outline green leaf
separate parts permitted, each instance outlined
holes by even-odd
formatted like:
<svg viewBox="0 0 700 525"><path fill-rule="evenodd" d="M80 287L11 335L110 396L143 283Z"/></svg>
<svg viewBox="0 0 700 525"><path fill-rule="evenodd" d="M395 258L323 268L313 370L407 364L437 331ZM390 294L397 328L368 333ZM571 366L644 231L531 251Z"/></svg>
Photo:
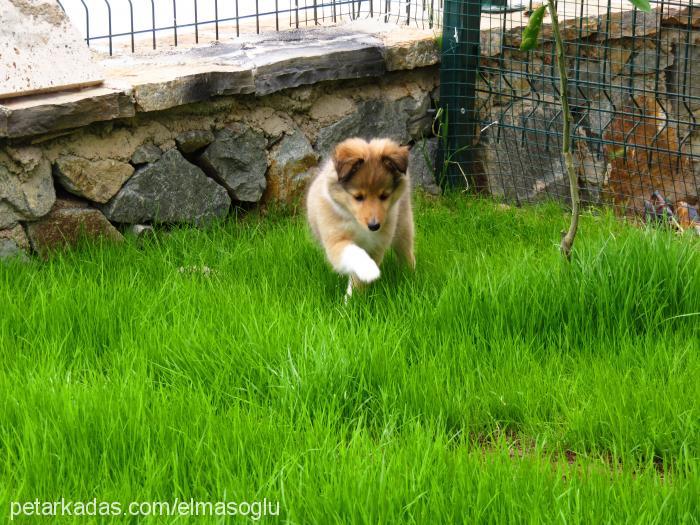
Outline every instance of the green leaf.
<svg viewBox="0 0 700 525"><path fill-rule="evenodd" d="M609 160L613 160L617 158L621 158L625 156L626 150L625 146L621 146L609 152L608 156Z"/></svg>
<svg viewBox="0 0 700 525"><path fill-rule="evenodd" d="M535 48L537 44L538 36L540 31L546 8L546 5L541 5L531 15L527 26L523 31L522 41L520 46L520 50L525 51L529 51ZM635 0L638 1L649 1L647 0Z"/></svg>
<svg viewBox="0 0 700 525"><path fill-rule="evenodd" d="M651 6L649 0L630 0L631 3L637 8L641 11L648 13L652 12L651 11Z"/></svg>

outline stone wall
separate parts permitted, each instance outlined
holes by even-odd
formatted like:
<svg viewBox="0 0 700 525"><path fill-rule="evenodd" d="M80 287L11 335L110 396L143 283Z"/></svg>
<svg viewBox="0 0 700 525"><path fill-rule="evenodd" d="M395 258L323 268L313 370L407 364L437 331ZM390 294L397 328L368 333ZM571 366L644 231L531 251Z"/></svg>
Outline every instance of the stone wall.
<svg viewBox="0 0 700 525"><path fill-rule="evenodd" d="M301 40L333 38L334 44L322 51L302 45L286 54L278 46L275 60L266 54L267 70L253 63L249 83L242 68L218 74L218 81L212 81L212 70L232 50L218 46L181 51L174 68L152 71L143 64L168 65L169 57L128 57L139 76L126 88L115 82L98 89L9 102L0 108L0 166L0 257L32 250L42 256L75 241L83 234L117 240L135 225L186 223L200 225L226 217L236 207L249 208L263 203L297 207L306 186L335 143L351 136L386 136L424 150L422 139L431 133L431 109L438 85L437 49L433 38L386 36L386 28L380 38L361 31L338 41L338 34L305 32ZM412 155L418 182L424 181L429 191L437 190L427 172L425 155ZM116 80L125 79L123 58L105 62ZM182 77L182 56L191 59ZM191 63L204 56L205 66ZM342 58L334 72L327 68Z"/></svg>

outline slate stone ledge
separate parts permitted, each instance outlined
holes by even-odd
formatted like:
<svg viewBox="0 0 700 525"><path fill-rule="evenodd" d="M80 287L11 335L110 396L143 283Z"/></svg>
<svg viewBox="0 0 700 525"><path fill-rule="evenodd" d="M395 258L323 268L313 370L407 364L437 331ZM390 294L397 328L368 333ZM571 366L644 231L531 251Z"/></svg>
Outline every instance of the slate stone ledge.
<svg viewBox="0 0 700 525"><path fill-rule="evenodd" d="M101 59L107 78L102 86L58 93L0 100L0 138L18 138L46 134L83 126L96 122L132 117L138 112L159 111L224 95L251 94L261 96L289 88L330 80L341 80L380 76L389 71L404 70L433 65L439 62L439 52L434 31L403 28L374 21L359 21L342 26L295 30L230 40L206 46L173 49L150 54L125 56Z"/></svg>
<svg viewBox="0 0 700 525"><path fill-rule="evenodd" d="M78 90L15 98L3 101L0 107L0 137L14 138L44 134L87 125L93 122L103 121L134 116L135 112L131 88L127 86L120 89L106 86Z"/></svg>

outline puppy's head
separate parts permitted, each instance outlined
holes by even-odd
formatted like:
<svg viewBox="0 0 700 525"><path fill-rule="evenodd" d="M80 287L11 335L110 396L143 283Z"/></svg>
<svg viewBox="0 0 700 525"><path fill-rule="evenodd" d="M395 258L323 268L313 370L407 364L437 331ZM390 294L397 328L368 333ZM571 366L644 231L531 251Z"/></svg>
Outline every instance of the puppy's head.
<svg viewBox="0 0 700 525"><path fill-rule="evenodd" d="M336 146L333 157L337 178L337 182L332 189L334 199L350 212L360 224L372 231L380 230L391 208L403 194L408 185L407 171L408 161L408 148L403 147L388 139L376 139L369 142L356 138L345 140Z"/></svg>

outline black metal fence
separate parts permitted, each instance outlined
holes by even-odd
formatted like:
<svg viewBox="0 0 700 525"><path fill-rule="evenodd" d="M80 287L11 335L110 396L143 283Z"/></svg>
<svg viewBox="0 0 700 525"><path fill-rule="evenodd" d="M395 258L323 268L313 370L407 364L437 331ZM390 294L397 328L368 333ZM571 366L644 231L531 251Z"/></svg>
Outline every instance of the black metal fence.
<svg viewBox="0 0 700 525"><path fill-rule="evenodd" d="M387 22L425 27L440 26L443 0L56 0L82 32L88 45L105 51L111 54L165 46L211 41L243 34L339 23L362 18L373 18Z"/></svg>
<svg viewBox="0 0 700 525"><path fill-rule="evenodd" d="M700 176L700 6L687 2L652 1L653 13L644 15L622 0L559 0L558 5L565 41L570 103L574 122L572 136L579 186L585 202L611 204L621 213L690 227L697 212ZM546 18L541 43L533 53L519 51L522 29L527 23L530 10L503 9L501 13L481 12L479 1L446 0L443 35L443 65L441 81L440 137L442 148L438 169L451 184L467 184L518 203L550 198L569 199L569 186L561 155L562 119L554 41Z"/></svg>

